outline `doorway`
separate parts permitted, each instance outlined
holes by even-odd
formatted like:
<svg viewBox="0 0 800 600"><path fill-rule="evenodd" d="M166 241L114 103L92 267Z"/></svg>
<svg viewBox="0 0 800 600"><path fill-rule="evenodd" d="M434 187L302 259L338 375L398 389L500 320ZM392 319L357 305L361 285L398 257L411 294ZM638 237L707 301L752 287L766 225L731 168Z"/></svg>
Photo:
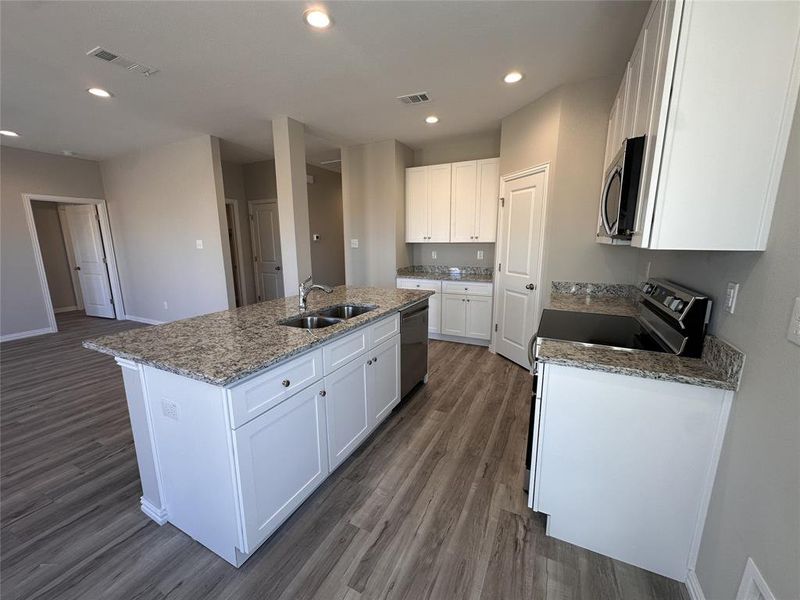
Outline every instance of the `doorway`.
<svg viewBox="0 0 800 600"><path fill-rule="evenodd" d="M241 223L239 217L239 211L236 199L226 199L225 204L229 249L230 248L231 263L235 300L235 306L238 307L245 305L244 288L245 290L243 269L244 262L241 238Z"/></svg>
<svg viewBox="0 0 800 600"><path fill-rule="evenodd" d="M528 352L528 345L537 328L541 304L541 287L544 247L544 232L548 165L535 168L503 177L501 185L501 202L498 219L498 271L494 293L495 319L497 325L493 350L527 369L531 368Z"/></svg>
<svg viewBox="0 0 800 600"><path fill-rule="evenodd" d="M87 316L124 319L124 310L105 200L30 194L22 194L23 204L33 245L35 260L51 332L57 331L52 291L44 261L42 244L34 215L34 206L39 207L44 203L51 206L55 205L58 213L69 277L62 273L59 284L66 291L66 285L63 280L69 279L75 304L58 308L84 310ZM49 246L44 249L50 263L52 258ZM63 298L59 298L57 304L63 305ZM46 246L52 242L43 240Z"/></svg>
<svg viewBox="0 0 800 600"><path fill-rule="evenodd" d="M257 301L267 300L284 297L284 291L281 258L281 250L277 200L259 200L248 202L253 258L255 288Z"/></svg>

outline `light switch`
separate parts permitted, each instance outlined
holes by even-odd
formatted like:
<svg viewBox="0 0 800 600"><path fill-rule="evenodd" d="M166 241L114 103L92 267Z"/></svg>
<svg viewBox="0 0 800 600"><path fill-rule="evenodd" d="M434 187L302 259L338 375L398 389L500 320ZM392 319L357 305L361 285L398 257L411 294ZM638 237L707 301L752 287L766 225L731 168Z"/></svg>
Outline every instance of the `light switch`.
<svg viewBox="0 0 800 600"><path fill-rule="evenodd" d="M320 241L321 237L320 234L313 234L312 236L312 240L315 241Z"/></svg>
<svg viewBox="0 0 800 600"><path fill-rule="evenodd" d="M739 289L739 283L729 282L727 288L725 306L726 311L733 315L734 312Z"/></svg>
<svg viewBox="0 0 800 600"><path fill-rule="evenodd" d="M790 321L789 330L787 335L787 339L795 344L800 345L800 297L796 297L795 300L793 309Z"/></svg>
<svg viewBox="0 0 800 600"><path fill-rule="evenodd" d="M359 248L359 240L357 239L352 239L351 238L350 243L351 248Z"/></svg>
<svg viewBox="0 0 800 600"><path fill-rule="evenodd" d="M198 239L197 241L196 239L196 248L199 249L203 249L203 240Z"/></svg>
<svg viewBox="0 0 800 600"><path fill-rule="evenodd" d="M484 251L480 250L478 250L477 253L477 259L479 260L483 260L484 256Z"/></svg>

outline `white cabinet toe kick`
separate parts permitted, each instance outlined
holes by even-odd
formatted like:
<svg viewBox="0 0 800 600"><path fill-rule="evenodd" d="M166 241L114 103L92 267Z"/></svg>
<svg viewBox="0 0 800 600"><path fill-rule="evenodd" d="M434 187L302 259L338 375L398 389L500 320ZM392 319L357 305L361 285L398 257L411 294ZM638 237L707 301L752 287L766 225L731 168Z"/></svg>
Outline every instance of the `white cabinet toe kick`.
<svg viewBox="0 0 800 600"><path fill-rule="evenodd" d="M238 568L367 437L400 401L400 351L399 314L394 314L340 337L229 387L220 387L122 359L116 359L122 369L143 492L141 510L160 525L168 521Z"/></svg>

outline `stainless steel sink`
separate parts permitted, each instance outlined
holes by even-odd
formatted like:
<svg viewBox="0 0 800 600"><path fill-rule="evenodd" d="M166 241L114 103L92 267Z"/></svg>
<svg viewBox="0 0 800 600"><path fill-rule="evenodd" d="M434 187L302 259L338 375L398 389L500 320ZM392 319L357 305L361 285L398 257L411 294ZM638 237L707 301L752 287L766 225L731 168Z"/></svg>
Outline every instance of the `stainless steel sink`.
<svg viewBox="0 0 800 600"><path fill-rule="evenodd" d="M374 306L343 305L341 305L318 311L317 314L328 318L349 319L371 311L378 307Z"/></svg>
<svg viewBox="0 0 800 600"><path fill-rule="evenodd" d="M310 315L295 318L290 320L284 321L281 324L286 326L307 329L315 329L328 327L344 321L342 318L336 318L328 316Z"/></svg>

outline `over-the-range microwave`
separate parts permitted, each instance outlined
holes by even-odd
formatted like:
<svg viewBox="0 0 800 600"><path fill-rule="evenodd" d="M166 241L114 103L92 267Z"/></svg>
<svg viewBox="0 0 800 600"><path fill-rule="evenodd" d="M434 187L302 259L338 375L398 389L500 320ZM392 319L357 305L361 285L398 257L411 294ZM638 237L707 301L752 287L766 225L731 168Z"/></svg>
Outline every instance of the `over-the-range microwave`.
<svg viewBox="0 0 800 600"><path fill-rule="evenodd" d="M597 235L601 237L609 237L615 239L631 239L634 232L637 200L639 192L645 142L645 136L625 139L620 150L606 171L602 191L600 206L600 223Z"/></svg>

